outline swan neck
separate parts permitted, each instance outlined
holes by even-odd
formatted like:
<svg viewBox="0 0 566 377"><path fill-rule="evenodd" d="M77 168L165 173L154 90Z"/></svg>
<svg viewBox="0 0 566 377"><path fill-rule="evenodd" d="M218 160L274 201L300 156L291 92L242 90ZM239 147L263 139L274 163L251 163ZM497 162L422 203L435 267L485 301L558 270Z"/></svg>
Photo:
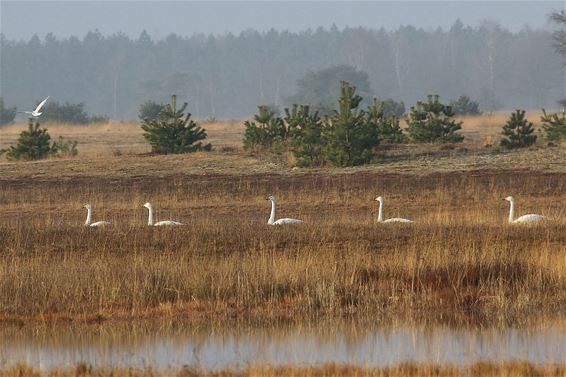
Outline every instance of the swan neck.
<svg viewBox="0 0 566 377"><path fill-rule="evenodd" d="M85 225L90 225L92 222L92 210L91 208L87 208L87 217L85 223Z"/></svg>
<svg viewBox="0 0 566 377"><path fill-rule="evenodd" d="M378 222L382 222L383 220L383 201L377 201L379 202L378 217Z"/></svg>
<svg viewBox="0 0 566 377"><path fill-rule="evenodd" d="M148 208L148 226L153 226L153 209L150 205Z"/></svg>
<svg viewBox="0 0 566 377"><path fill-rule="evenodd" d="M512 200L508 201L510 202L509 221L511 223L512 223L514 219L514 201Z"/></svg>
<svg viewBox="0 0 566 377"><path fill-rule="evenodd" d="M271 200L271 211L270 216L268 222L268 224L272 224L275 222L276 210L276 204L274 200Z"/></svg>

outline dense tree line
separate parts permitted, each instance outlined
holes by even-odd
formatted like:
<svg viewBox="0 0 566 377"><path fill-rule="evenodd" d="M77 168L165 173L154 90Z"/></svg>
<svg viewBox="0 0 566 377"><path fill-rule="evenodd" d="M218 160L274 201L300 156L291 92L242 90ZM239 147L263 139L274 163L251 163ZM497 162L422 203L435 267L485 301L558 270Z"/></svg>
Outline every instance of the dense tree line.
<svg viewBox="0 0 566 377"><path fill-rule="evenodd" d="M246 116L254 112L258 103L281 107L288 105L297 93L297 82L306 84L316 71L334 66L347 65L367 75L370 85L367 97L391 98L399 102L412 103L432 92L448 100L455 100L464 94L477 101L483 111L519 107L532 109L556 107L556 101L563 98L563 68L561 56L554 51L552 32L526 29L513 33L495 24L485 23L477 27L468 27L458 21L448 30L425 30L406 25L396 30L356 28L307 30L299 33L270 31L265 33L249 30L239 34L178 36L173 34L161 40L153 40L144 31L136 40L121 34L104 36L94 30L81 38L74 37L59 39L50 34L42 38L35 36L27 41L12 41L1 36L0 89L6 108L27 109L42 97L49 95L59 102L84 103L87 113L106 114L112 118L136 118L140 104L147 101L166 102L172 92L190 100L190 110L197 118Z"/></svg>

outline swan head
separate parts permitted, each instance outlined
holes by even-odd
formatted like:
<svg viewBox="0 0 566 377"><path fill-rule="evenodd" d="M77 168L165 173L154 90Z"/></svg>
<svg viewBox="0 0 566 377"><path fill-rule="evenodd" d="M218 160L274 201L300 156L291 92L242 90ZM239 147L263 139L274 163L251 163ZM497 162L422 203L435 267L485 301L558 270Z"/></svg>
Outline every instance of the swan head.
<svg viewBox="0 0 566 377"><path fill-rule="evenodd" d="M507 201L509 202L513 202L514 200L513 196L509 196L503 199Z"/></svg>
<svg viewBox="0 0 566 377"><path fill-rule="evenodd" d="M382 203L383 201L383 197L381 196L379 196L374 200L379 202Z"/></svg>
<svg viewBox="0 0 566 377"><path fill-rule="evenodd" d="M152 206L152 204L148 202L147 202L142 206L148 209L150 209Z"/></svg>
<svg viewBox="0 0 566 377"><path fill-rule="evenodd" d="M87 209L92 209L92 205L88 203L86 205L85 203L83 207Z"/></svg>
<svg viewBox="0 0 566 377"><path fill-rule="evenodd" d="M273 202L275 202L275 197L272 195L271 195L265 199Z"/></svg>

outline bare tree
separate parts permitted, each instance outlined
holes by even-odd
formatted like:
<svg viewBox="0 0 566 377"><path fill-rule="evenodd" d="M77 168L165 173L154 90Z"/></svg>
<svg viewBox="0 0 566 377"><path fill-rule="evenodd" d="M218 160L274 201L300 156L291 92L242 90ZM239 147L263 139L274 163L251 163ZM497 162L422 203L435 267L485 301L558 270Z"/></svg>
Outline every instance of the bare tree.
<svg viewBox="0 0 566 377"><path fill-rule="evenodd" d="M555 46L557 50L563 57L566 61L566 13L563 9L562 11L553 13L549 16L550 20L561 27L561 28L553 33L553 37L555 41ZM564 92L564 98L561 102L563 105L563 112L564 110L564 104L566 101L566 65L565 63L563 72Z"/></svg>
<svg viewBox="0 0 566 377"><path fill-rule="evenodd" d="M397 85L402 98L404 94L404 89L403 82L404 76L407 70L407 65L404 60L402 60L401 52L401 48L403 44L403 37L401 32L397 31L392 34L391 37L392 48L394 61L394 67Z"/></svg>

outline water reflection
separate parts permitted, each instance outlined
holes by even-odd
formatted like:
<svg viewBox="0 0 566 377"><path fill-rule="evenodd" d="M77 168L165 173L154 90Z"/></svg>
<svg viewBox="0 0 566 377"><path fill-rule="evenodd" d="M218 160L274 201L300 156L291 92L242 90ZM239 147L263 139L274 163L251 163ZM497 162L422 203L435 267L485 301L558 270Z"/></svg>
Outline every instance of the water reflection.
<svg viewBox="0 0 566 377"><path fill-rule="evenodd" d="M445 363L464 365L482 360L522 360L537 363L566 363L566 324L556 322L525 328L456 327L434 324L402 324L373 325L367 322L326 322L314 324L274 324L266 326L231 324L219 326L202 326L186 323L138 323L71 326L4 328L0 330L0 369L23 363L46 370L58 367L67 367L83 361L97 367L150 367L156 371L189 366L205 370L213 370L264 365L286 365L303 366L330 363L345 363L371 367L381 367L407 361Z"/></svg>

